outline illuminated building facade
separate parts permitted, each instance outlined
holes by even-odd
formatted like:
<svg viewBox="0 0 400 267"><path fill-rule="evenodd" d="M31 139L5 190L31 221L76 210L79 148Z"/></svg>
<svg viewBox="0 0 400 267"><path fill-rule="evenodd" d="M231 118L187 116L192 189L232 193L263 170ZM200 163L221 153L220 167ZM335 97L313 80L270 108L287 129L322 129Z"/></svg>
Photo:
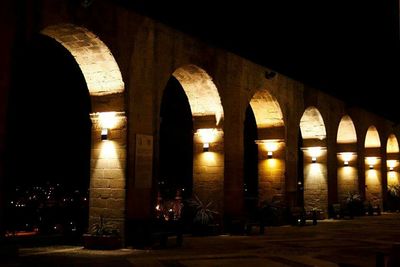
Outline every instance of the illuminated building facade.
<svg viewBox="0 0 400 267"><path fill-rule="evenodd" d="M60 46L72 55L80 69L86 83L91 105L91 124L90 185L89 222L94 222L102 215L123 231L135 232L134 228L153 216L158 186L171 173L159 171L163 161L171 155L167 165L171 165L178 146L188 146L189 155L180 160L176 157L175 169L185 168L181 164L188 164L186 178L170 182L174 189L183 189L204 199L212 200L216 208L225 219L240 217L245 213L244 124L247 108L251 109L255 120L256 134L254 141L257 151L255 197L257 202L270 201L279 195L291 206L303 206L307 209L317 208L327 213L329 204L341 202L349 191L356 192L366 199L384 207L388 186L399 184L399 128L393 128L391 121L357 107L347 108L345 102L279 73L266 75L273 71L234 54L214 47L153 20L126 9L111 1L96 1L89 7L73 4L68 1L42 1L40 7L28 9L23 20L17 23L12 14L7 17L9 23L3 39L1 63L3 79L0 85L2 108L7 106L6 94L10 91L13 75L13 45L18 42L29 43L38 34L53 40L55 46ZM183 95L189 118L189 137L170 149L162 151L161 125L166 121L167 115L160 116L167 84L175 84ZM1 153L4 153L6 126L1 128ZM0 177L4 180L5 163L1 162ZM4 109L0 122L5 125L6 113ZM23 27L26 31L21 38L19 27Z"/></svg>

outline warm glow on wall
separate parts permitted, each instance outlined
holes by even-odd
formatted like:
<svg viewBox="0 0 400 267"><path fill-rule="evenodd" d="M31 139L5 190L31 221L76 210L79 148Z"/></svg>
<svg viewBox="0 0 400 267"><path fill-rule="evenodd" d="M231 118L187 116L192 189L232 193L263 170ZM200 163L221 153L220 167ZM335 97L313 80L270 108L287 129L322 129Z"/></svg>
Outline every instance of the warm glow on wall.
<svg viewBox="0 0 400 267"><path fill-rule="evenodd" d="M204 70L194 65L187 65L181 67L174 71L173 76L179 81L183 88L188 99L192 114L194 116L215 115L216 122L217 126L222 121L224 114L223 109L217 87L214 83L211 76Z"/></svg>
<svg viewBox="0 0 400 267"><path fill-rule="evenodd" d="M365 140L365 147L368 148L380 147L381 145L380 141L379 134L375 126L370 126L368 129Z"/></svg>
<svg viewBox="0 0 400 267"><path fill-rule="evenodd" d="M99 123L101 128L104 129L112 129L116 127L117 123L117 121L116 112L103 112L99 113Z"/></svg>
<svg viewBox="0 0 400 267"><path fill-rule="evenodd" d="M124 90L124 83L117 63L108 47L94 34L85 28L69 24L60 24L46 27L41 33L50 37L56 40L68 50L75 59L81 70L86 82L90 95L96 95L98 96L116 93L122 93Z"/></svg>
<svg viewBox="0 0 400 267"><path fill-rule="evenodd" d="M352 152L341 152L343 153L339 153L339 154L343 161L343 164L346 166L348 166L350 161L354 160L355 154Z"/></svg>
<svg viewBox="0 0 400 267"><path fill-rule="evenodd" d="M369 168L371 169L375 168L374 167L378 162L378 158L376 157L367 157L366 160L367 165L369 165Z"/></svg>
<svg viewBox="0 0 400 267"><path fill-rule="evenodd" d="M396 166L398 166L398 161L396 160L387 160L387 166L391 172L392 171L393 171Z"/></svg>
<svg viewBox="0 0 400 267"><path fill-rule="evenodd" d="M273 154L273 152L277 151L279 148L279 146L282 141L282 140L275 139L272 139L268 140L256 140L255 143L261 145L263 150L267 152L267 156L268 158L272 158Z"/></svg>
<svg viewBox="0 0 400 267"><path fill-rule="evenodd" d="M116 144L114 142L110 141L111 142L102 142L101 144L99 158L102 159L117 159L118 157L116 148Z"/></svg>
<svg viewBox="0 0 400 267"><path fill-rule="evenodd" d="M309 147L305 148L302 148L302 149L306 154L312 158L312 162L314 163L318 160L316 159L321 156L324 150L326 150L326 148L324 147Z"/></svg>
<svg viewBox="0 0 400 267"><path fill-rule="evenodd" d="M218 137L219 133L219 132L217 129L213 128L208 128L204 129L198 129L195 133L199 136L200 140L203 144L203 149L204 151L208 151L210 143L212 143L216 141Z"/></svg>

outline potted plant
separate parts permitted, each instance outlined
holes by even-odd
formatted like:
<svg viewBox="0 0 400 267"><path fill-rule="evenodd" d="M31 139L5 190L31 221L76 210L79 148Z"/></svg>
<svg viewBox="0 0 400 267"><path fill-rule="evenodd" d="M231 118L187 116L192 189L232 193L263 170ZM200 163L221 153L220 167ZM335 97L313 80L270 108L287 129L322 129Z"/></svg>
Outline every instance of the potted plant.
<svg viewBox="0 0 400 267"><path fill-rule="evenodd" d="M121 247L122 242L119 230L112 226L105 223L104 218L100 215L100 223L93 224L90 228L89 233L83 235L84 247L88 249L101 249L106 250L117 249Z"/></svg>
<svg viewBox="0 0 400 267"><path fill-rule="evenodd" d="M220 225L216 221L216 217L219 213L216 211L211 209L212 202L208 202L207 204L200 200L196 194L193 199L189 200L189 205L195 210L194 213L192 229L194 235L199 235L203 236L206 235L217 234L219 230Z"/></svg>

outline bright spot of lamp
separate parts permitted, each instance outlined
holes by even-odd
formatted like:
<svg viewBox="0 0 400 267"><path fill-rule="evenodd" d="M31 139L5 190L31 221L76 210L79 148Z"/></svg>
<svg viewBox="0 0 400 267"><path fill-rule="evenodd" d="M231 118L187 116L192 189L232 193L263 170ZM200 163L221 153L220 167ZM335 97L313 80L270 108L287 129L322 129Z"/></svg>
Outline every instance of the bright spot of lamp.
<svg viewBox="0 0 400 267"><path fill-rule="evenodd" d="M209 151L210 143L215 142L217 135L218 132L217 129L211 128L204 128L202 129L198 129L196 133L197 133L200 139L203 144L203 152L205 152Z"/></svg>
<svg viewBox="0 0 400 267"><path fill-rule="evenodd" d="M342 152L344 153L340 153L341 157L342 157L344 166L349 166L349 162L350 162L353 156L353 152Z"/></svg>
<svg viewBox="0 0 400 267"><path fill-rule="evenodd" d="M369 165L369 169L374 169L374 167L377 163L377 158L375 157L367 157L367 164Z"/></svg>
<svg viewBox="0 0 400 267"><path fill-rule="evenodd" d="M398 162L397 160L387 160L387 166L388 166L390 171L393 171L396 166L397 166Z"/></svg>
<svg viewBox="0 0 400 267"><path fill-rule="evenodd" d="M203 143L203 152L208 152L209 150L209 143Z"/></svg>
<svg viewBox="0 0 400 267"><path fill-rule="evenodd" d="M311 158L313 164L317 162L317 158L322 154L323 147L308 147L306 148L302 148L302 150L307 151L307 152Z"/></svg>
<svg viewBox="0 0 400 267"><path fill-rule="evenodd" d="M115 128L117 125L117 119L116 112L102 112L100 113L99 114L99 119L100 127L104 129L104 128L111 129Z"/></svg>
<svg viewBox="0 0 400 267"><path fill-rule="evenodd" d="M108 140L108 130L107 128L103 128L101 131L101 140L104 141Z"/></svg>

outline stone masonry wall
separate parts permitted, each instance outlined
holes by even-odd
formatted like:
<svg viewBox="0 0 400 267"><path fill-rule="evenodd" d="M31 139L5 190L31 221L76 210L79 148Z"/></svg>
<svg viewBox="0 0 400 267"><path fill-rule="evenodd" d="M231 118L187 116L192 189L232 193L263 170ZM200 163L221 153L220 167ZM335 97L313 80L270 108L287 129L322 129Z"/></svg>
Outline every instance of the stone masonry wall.
<svg viewBox="0 0 400 267"><path fill-rule="evenodd" d="M258 146L259 150L259 159L258 170L259 174L258 178L259 182L259 202L261 203L264 201L271 202L274 196L285 196L285 163L284 159L285 155L285 151L284 144L281 144L278 151L273 152L273 157L269 159L267 157L267 151L260 145Z"/></svg>
<svg viewBox="0 0 400 267"><path fill-rule="evenodd" d="M108 225L119 230L123 236L124 228L125 215L126 181L125 173L126 163L126 118L123 114L116 117L117 123L109 132L108 140L104 141L101 140L101 126L97 115L92 115L92 139L91 162L90 197L89 208L89 227L94 224L99 223L100 217L104 217L104 222Z"/></svg>

